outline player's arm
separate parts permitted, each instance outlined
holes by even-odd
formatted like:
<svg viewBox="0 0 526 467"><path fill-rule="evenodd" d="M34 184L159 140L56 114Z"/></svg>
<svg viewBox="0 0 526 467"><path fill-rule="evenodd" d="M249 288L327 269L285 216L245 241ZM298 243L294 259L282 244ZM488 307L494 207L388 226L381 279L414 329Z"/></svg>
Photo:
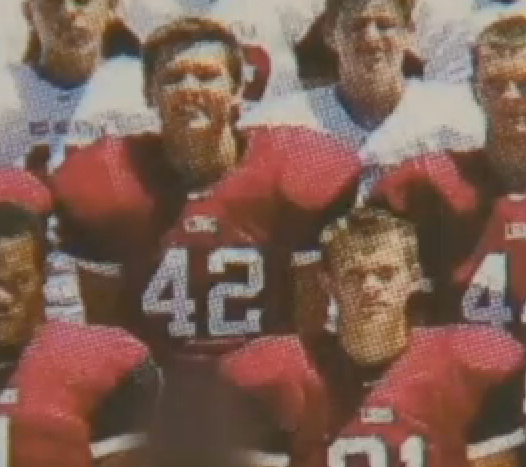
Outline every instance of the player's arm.
<svg viewBox="0 0 526 467"><path fill-rule="evenodd" d="M520 371L507 378L505 382L493 389L485 396L480 416L472 425L469 430L469 443L467 449L468 457L471 467L513 467L521 465L519 450L523 449L526 438L522 405L524 394L524 373Z"/></svg>
<svg viewBox="0 0 526 467"><path fill-rule="evenodd" d="M91 449L94 459L106 460L111 457L122 457L124 452L136 450L141 447L145 440L145 434L155 409L160 392L161 384L160 371L150 356L135 366L124 379L103 401L94 416L91 423L92 437Z"/></svg>

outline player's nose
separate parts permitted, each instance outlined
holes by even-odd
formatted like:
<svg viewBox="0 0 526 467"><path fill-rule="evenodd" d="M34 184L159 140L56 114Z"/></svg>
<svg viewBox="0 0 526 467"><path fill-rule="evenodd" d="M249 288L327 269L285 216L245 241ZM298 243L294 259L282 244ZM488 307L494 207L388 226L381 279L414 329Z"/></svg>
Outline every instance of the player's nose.
<svg viewBox="0 0 526 467"><path fill-rule="evenodd" d="M513 80L509 80L505 88L502 96L507 99L518 99L522 97L522 93L520 88L518 84L514 81Z"/></svg>
<svg viewBox="0 0 526 467"><path fill-rule="evenodd" d="M201 86L201 82L197 76L196 76L192 73L187 73L179 83L179 87L185 89L194 89Z"/></svg>
<svg viewBox="0 0 526 467"><path fill-rule="evenodd" d="M374 42L380 39L380 34L376 21L369 21L366 27L365 28L364 35L364 39L369 42Z"/></svg>
<svg viewBox="0 0 526 467"><path fill-rule="evenodd" d="M380 282L377 276L373 273L367 273L362 285L363 294L366 299L370 299L376 297L380 290Z"/></svg>

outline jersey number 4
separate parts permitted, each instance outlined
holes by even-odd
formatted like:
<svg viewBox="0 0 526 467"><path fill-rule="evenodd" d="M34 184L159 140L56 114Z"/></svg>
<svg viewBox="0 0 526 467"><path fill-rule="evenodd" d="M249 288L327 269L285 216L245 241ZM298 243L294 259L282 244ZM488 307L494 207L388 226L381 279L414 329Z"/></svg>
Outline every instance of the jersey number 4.
<svg viewBox="0 0 526 467"><path fill-rule="evenodd" d="M388 449L383 441L377 436L366 436L362 437L357 437L341 438L335 441L328 450L328 463L329 467L347 467L346 459L353 455L366 455L368 460L369 467L388 467L390 466ZM405 467L425 467L425 444L422 438L418 436L409 436L400 447L400 459Z"/></svg>
<svg viewBox="0 0 526 467"><path fill-rule="evenodd" d="M513 321L513 311L506 303L506 291L508 284L508 274L507 255L504 253L491 253L486 256L471 280L470 286L463 296L462 303L462 309L464 317L469 321L484 322L488 322L498 325L503 325ZM526 324L526 304L523 304L521 314L521 321ZM487 299L487 305L480 304L486 295Z"/></svg>
<svg viewBox="0 0 526 467"><path fill-rule="evenodd" d="M223 336L240 335L261 332L261 309L246 309L245 320L225 320L225 298L237 298L250 299L256 297L264 288L264 270L263 259L260 253L252 248L220 248L208 254L208 273L217 274L225 273L226 265L241 265L247 268L247 283L233 283L227 282L215 284L209 291L207 299L208 321L208 328L211 336ZM168 327L169 334L174 337L191 337L196 335L196 325L188 319L195 311L195 301L188 297L188 251L183 248L173 248L168 251L159 268L150 282L143 296L143 312L152 314L165 313L170 313L174 316ZM163 292L171 284L173 298L164 300L160 298Z"/></svg>

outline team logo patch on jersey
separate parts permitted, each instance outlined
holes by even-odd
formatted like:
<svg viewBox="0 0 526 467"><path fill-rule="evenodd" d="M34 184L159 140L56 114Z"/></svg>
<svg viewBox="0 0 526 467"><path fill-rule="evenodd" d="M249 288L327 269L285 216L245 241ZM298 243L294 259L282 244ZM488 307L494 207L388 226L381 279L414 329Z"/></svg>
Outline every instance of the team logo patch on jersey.
<svg viewBox="0 0 526 467"><path fill-rule="evenodd" d="M217 223L217 219L213 217L197 215L184 219L184 228L186 232L191 233L216 233L218 229Z"/></svg>
<svg viewBox="0 0 526 467"><path fill-rule="evenodd" d="M526 223L522 222L513 222L505 224L505 239L507 240L526 239Z"/></svg>
<svg viewBox="0 0 526 467"><path fill-rule="evenodd" d="M365 407L360 409L360 418L362 423L379 424L390 424L394 422L395 418L393 410L391 408L373 407Z"/></svg>

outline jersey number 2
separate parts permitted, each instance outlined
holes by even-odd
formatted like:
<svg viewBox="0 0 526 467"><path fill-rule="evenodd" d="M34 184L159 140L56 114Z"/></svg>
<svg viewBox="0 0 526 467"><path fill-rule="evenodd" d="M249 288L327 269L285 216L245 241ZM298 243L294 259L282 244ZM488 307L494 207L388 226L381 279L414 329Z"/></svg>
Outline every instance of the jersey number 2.
<svg viewBox="0 0 526 467"><path fill-rule="evenodd" d="M208 319L208 328L211 336L221 336L240 335L261 332L260 320L263 309L247 309L245 320L225 320L225 298L237 298L250 299L256 297L264 288L264 272L263 259L259 252L252 248L219 248L208 255L208 273L217 274L225 273L226 264L247 266L248 278L246 283L235 283L225 282L214 285L208 293L207 305ZM173 314L173 318L168 327L169 334L174 337L191 337L196 335L196 325L188 319L195 311L195 301L188 297L188 251L183 248L171 248L165 256L159 268L150 282L143 296L143 309L146 314L169 313ZM172 299L161 300L160 296L170 283L172 287Z"/></svg>

